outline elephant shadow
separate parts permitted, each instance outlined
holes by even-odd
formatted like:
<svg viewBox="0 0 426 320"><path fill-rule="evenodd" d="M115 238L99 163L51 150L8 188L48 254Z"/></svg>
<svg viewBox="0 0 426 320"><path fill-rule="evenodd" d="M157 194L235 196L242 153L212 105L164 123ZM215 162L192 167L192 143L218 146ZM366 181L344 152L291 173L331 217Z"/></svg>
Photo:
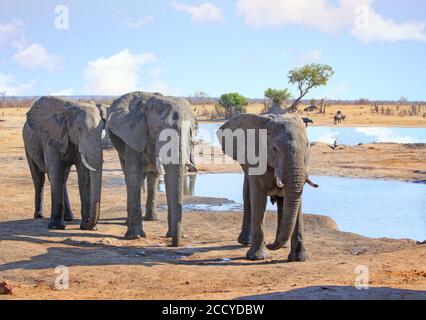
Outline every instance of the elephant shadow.
<svg viewBox="0 0 426 320"><path fill-rule="evenodd" d="M242 249L242 245L221 245L184 247L180 248L145 246L115 245L111 244L112 241L123 240L125 238L112 235L86 232L76 232L78 221L69 225L74 229L59 231L52 231L46 228L46 220L30 220L0 222L0 241L7 241L26 242L30 245L48 245L47 249L43 254L35 255L20 261L16 261L0 265L0 272L19 269L28 270L38 270L52 268L62 265L69 267L79 266L138 265L150 267L161 264L209 266L241 266L257 264L273 264L285 262L279 261L250 262L245 260L245 256L229 259L224 258L196 259L187 259L196 254L217 251L236 251ZM105 223L121 223L123 219L107 219ZM76 238L82 238L92 241L77 241Z"/></svg>
<svg viewBox="0 0 426 320"><path fill-rule="evenodd" d="M235 299L237 300L426 300L426 291L401 289L382 287L372 287L359 290L355 287L349 286L311 286L309 287L299 288L284 292L278 292L267 294L263 294L250 296L246 296Z"/></svg>

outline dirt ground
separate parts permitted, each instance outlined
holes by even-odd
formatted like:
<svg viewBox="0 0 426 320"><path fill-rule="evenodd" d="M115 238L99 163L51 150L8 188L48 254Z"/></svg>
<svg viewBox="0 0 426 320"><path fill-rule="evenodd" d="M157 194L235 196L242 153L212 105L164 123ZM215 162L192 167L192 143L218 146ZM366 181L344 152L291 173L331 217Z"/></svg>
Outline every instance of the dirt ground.
<svg viewBox="0 0 426 320"><path fill-rule="evenodd" d="M147 238L134 241L124 241L126 211L125 202L125 185L114 183L123 178L115 152L111 150L105 152L104 184L101 221L96 232L79 231L79 221L69 224L64 232L47 230L47 220L33 221L33 188L24 154L21 132L24 117L15 114L3 116L0 128L0 283L5 282L13 289L13 295L0 295L0 299L236 299L378 299L426 299L426 246L409 240L373 239L339 231L335 223L325 216L328 212L313 212L305 218L306 239L311 261L304 263L287 263L288 248L273 252L271 261L251 262L244 259L247 249L236 243L242 216L239 212L209 212L187 211L184 215L184 246L178 249L169 247L170 241L164 238L166 231L166 211L159 209L160 221L145 223ZM355 175L365 171L361 166L377 167L377 177L411 180L425 180L425 148L405 147L401 149L395 145L377 145L331 150L327 145L318 145L316 155L322 154L319 167L330 174ZM69 192L75 215L79 217L79 199L75 173L72 172L69 183ZM60 273L54 273L57 266L66 266L69 273L69 289L59 290L55 284ZM265 223L268 242L273 240L276 226L275 216L268 212ZM369 290L355 290L354 285L360 277L358 270L368 270ZM186 202L214 203L222 200L186 197ZM49 187L46 185L45 216L49 216L50 206ZM381 156L389 160L385 165L376 163ZM159 205L165 204L165 195L159 194ZM401 174L391 175L400 168ZM318 167L314 173L323 173Z"/></svg>

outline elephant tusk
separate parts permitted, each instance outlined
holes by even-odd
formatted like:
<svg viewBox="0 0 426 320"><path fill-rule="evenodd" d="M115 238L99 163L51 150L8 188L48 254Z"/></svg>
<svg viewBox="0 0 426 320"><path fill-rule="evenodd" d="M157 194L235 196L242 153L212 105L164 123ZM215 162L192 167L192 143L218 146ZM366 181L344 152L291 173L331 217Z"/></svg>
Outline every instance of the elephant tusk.
<svg viewBox="0 0 426 320"><path fill-rule="evenodd" d="M284 187L284 184L281 179L277 177L276 179L276 183L278 187L279 189L280 187L280 189Z"/></svg>
<svg viewBox="0 0 426 320"><path fill-rule="evenodd" d="M96 169L95 169L89 165L84 155L83 154L82 152L81 154L81 158L84 165L87 169L91 171L96 172Z"/></svg>
<svg viewBox="0 0 426 320"><path fill-rule="evenodd" d="M308 178L307 177L306 183L312 187L315 188L319 188L319 185L314 183Z"/></svg>

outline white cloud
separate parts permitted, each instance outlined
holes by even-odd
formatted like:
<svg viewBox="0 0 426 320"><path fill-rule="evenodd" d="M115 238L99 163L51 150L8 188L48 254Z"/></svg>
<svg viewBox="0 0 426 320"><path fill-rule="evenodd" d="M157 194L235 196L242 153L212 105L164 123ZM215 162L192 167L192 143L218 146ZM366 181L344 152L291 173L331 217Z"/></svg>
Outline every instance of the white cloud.
<svg viewBox="0 0 426 320"><path fill-rule="evenodd" d="M140 83L140 73L142 66L153 62L157 59L154 54L150 53L134 54L126 49L108 58L102 57L94 61L90 61L84 73L84 78L86 82L85 91L90 94L109 95L121 95L131 91L139 90L143 89Z"/></svg>
<svg viewBox="0 0 426 320"><path fill-rule="evenodd" d="M72 96L74 94L74 90L71 88L66 88L68 89L59 90L61 91L52 92L48 95L53 96Z"/></svg>
<svg viewBox="0 0 426 320"><path fill-rule="evenodd" d="M345 32L349 32L354 36L363 41L374 41L393 42L406 40L421 41L426 42L426 27L425 23L413 21L402 23L398 23L390 19L387 19L375 12L372 6L373 0L342 0L336 1L324 0L238 0L236 5L238 14L244 17L247 23L254 27L293 25L306 26L314 28L322 32L333 34Z"/></svg>
<svg viewBox="0 0 426 320"><path fill-rule="evenodd" d="M21 48L14 54L13 58L16 63L23 67L33 71L45 69L51 71L56 71L62 69L62 57L57 56L49 53L44 47L39 44L33 44Z"/></svg>
<svg viewBox="0 0 426 320"><path fill-rule="evenodd" d="M5 92L7 96L21 96L30 94L35 84L34 80L29 82L29 83L20 84L16 82L12 76L0 73L0 92Z"/></svg>
<svg viewBox="0 0 426 320"><path fill-rule="evenodd" d="M370 7L365 6L363 11L359 11L359 24L355 24L351 31L354 36L365 42L379 41L384 42L395 42L408 40L411 41L419 41L426 42L426 24L421 22L411 21L399 24L390 19L386 19L378 14ZM363 14L365 18L361 18Z"/></svg>
<svg viewBox="0 0 426 320"><path fill-rule="evenodd" d="M197 6L190 5L180 2L176 1L172 1L171 4L175 10L191 15L193 21L201 23L215 23L224 21L223 13L222 9L210 3L204 3Z"/></svg>
<svg viewBox="0 0 426 320"><path fill-rule="evenodd" d="M15 20L10 23L2 24L0 24L0 45L10 42L14 46L19 42L20 42L23 36L23 33L24 23L18 20Z"/></svg>

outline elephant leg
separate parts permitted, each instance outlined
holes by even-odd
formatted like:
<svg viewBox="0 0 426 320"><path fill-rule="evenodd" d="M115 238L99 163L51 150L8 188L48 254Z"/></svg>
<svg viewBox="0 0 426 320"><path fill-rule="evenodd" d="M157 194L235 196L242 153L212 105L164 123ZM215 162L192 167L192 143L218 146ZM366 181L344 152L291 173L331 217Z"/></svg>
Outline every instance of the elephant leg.
<svg viewBox="0 0 426 320"><path fill-rule="evenodd" d="M244 181L243 191L244 211L243 221L242 226L242 230L239 236L238 241L242 245L246 246L250 245L250 232L251 218L250 191L249 184L247 176L245 176Z"/></svg>
<svg viewBox="0 0 426 320"><path fill-rule="evenodd" d="M72 211L68 195L67 187L67 183L71 168L68 168L65 173L64 184L63 197L64 211L63 216L64 214L64 220L68 222L69 222L74 220L74 216Z"/></svg>
<svg viewBox="0 0 426 320"><path fill-rule="evenodd" d="M148 172L147 175L147 192L148 192L147 196L146 211L145 220L148 221L156 221L158 220L158 216L156 210L156 196L159 183L159 179L160 177L158 173Z"/></svg>
<svg viewBox="0 0 426 320"><path fill-rule="evenodd" d="M283 215L284 205L284 198L282 197L276 197L277 205L277 229L276 236L277 238L280 232L280 228Z"/></svg>
<svg viewBox="0 0 426 320"><path fill-rule="evenodd" d="M247 258L251 260L264 260L272 257L266 252L266 247L264 237L264 217L266 209L267 203L267 199L266 192L256 185L256 183L250 180L251 217L251 246L247 254Z"/></svg>
<svg viewBox="0 0 426 320"><path fill-rule="evenodd" d="M284 197L276 197L277 205L277 228L276 237L278 237L280 230L281 222L283 217L284 209ZM285 243L284 248L288 248L289 246L290 245L286 244Z"/></svg>
<svg viewBox="0 0 426 320"><path fill-rule="evenodd" d="M309 258L305 248L303 232L304 232L303 216L302 205L300 207L297 220L296 225L291 241L291 251L288 257L288 261L293 262L303 262L308 260Z"/></svg>
<svg viewBox="0 0 426 320"><path fill-rule="evenodd" d="M35 219L39 219L43 218L43 197L44 193L45 175L37 166L31 158L27 152L26 154L27 160L29 165L32 178L35 190L35 195L34 204L35 208L34 217Z"/></svg>
<svg viewBox="0 0 426 320"><path fill-rule="evenodd" d="M90 176L89 172L85 167L81 161L79 161L76 166L77 168L79 189L81 205L81 215L82 221L86 221L89 219L90 213Z"/></svg>
<svg viewBox="0 0 426 320"><path fill-rule="evenodd" d="M145 237L142 220L141 196L141 192L143 169L141 155L130 148L126 148L126 163L124 172L125 176L127 191L127 213L128 211L127 225L128 229L125 238L130 240Z"/></svg>
<svg viewBox="0 0 426 320"><path fill-rule="evenodd" d="M167 218L168 222L168 230L166 236L166 238L171 238L173 237L172 222L173 224L172 217L170 203L171 203L170 192L169 194L168 190L171 190L172 186L168 183L171 182L164 175L164 181L166 193L166 198L168 210Z"/></svg>
<svg viewBox="0 0 426 320"><path fill-rule="evenodd" d="M63 201L65 174L65 169L58 159L52 159L48 162L49 178L51 186L51 220L48 226L50 229L59 230L63 230L65 229L63 213L64 211L64 205ZM59 156L56 157L59 158Z"/></svg>
<svg viewBox="0 0 426 320"><path fill-rule="evenodd" d="M183 200L183 166L179 164L171 164L165 166L165 171L166 191L168 203L168 218L169 226L168 235L172 235L172 247L181 247L182 229L182 214L183 208L182 204Z"/></svg>

